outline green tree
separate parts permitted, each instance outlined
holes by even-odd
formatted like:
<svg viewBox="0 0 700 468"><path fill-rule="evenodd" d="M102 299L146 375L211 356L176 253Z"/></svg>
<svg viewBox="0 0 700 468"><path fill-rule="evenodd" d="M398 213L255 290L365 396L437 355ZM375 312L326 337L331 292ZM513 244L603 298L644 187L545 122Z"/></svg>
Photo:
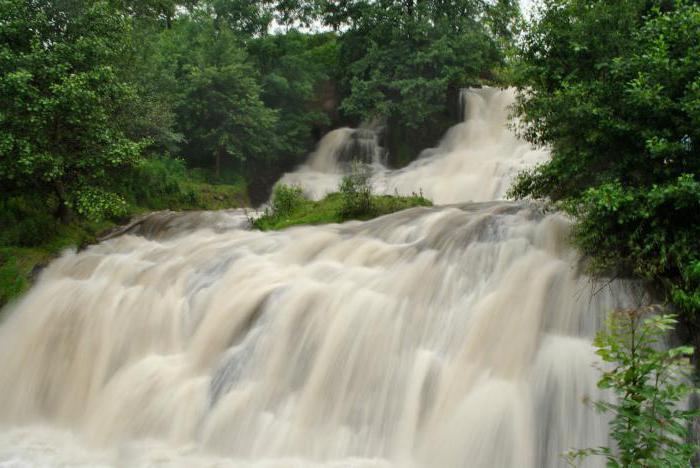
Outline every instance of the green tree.
<svg viewBox="0 0 700 468"><path fill-rule="evenodd" d="M230 28L246 38L263 36L268 34L273 23L279 26L309 26L318 16L318 0L259 0L255 1L245 0L212 0L200 3L211 6L218 26L225 24Z"/></svg>
<svg viewBox="0 0 700 468"><path fill-rule="evenodd" d="M697 314L700 310L700 95L700 8L696 2L635 0L623 2L568 0L547 0L525 37L518 79L522 89L516 111L523 124L522 132L533 143L551 147L552 160L520 176L511 191L514 196L548 197L560 203L579 220L574 232L578 245L593 258L595 269L621 275L635 274L663 284L670 298L680 310L690 338L699 340Z"/></svg>
<svg viewBox="0 0 700 468"><path fill-rule="evenodd" d="M331 74L337 66L337 42L334 34L304 34L293 29L285 34L269 35L249 42L247 49L254 64L261 76L262 98L267 106L277 111L279 116L276 129L277 139L277 163L285 168L300 162L299 158L305 156L314 146L312 127L327 128L330 122L322 97L325 87L330 86Z"/></svg>
<svg viewBox="0 0 700 468"><path fill-rule="evenodd" d="M129 26L125 17L105 2L93 1L3 0L0 4L0 148L0 183L5 194L31 192L55 201L58 215L66 221L75 210L82 215L93 218L123 213L125 202L114 188L120 175L139 161L142 143L126 137L120 123L135 97L134 89L120 77L118 69L125 55Z"/></svg>
<svg viewBox="0 0 700 468"><path fill-rule="evenodd" d="M477 0L443 1L439 0L419 1L379 0L375 2L359 0L344 2L341 7L327 1L323 10L328 24L337 27L347 27L342 43L342 59L347 70L346 86L350 95L342 102L343 109L348 113L366 119L378 117L393 118L411 128L417 128L446 107L448 90L481 83L490 79L493 67L500 63L500 56L495 42L480 19L485 10L485 4Z"/></svg>
<svg viewBox="0 0 700 468"><path fill-rule="evenodd" d="M688 467L698 447L688 442L690 422L698 412L684 409L688 395L697 391L690 382L691 369L687 357L693 353L693 348L685 346L662 350L664 338L674 328L676 321L673 315L654 315L646 317L643 310L622 310L612 313L608 318L605 329L599 332L594 343L598 349L597 353L607 365L603 368L598 387L612 391L612 400L595 402L596 410L611 414L610 433L617 447L603 447L579 450L569 454L572 461L594 455L606 457L608 467L666 467L671 468Z"/></svg>
<svg viewBox="0 0 700 468"><path fill-rule="evenodd" d="M227 28L217 29L215 21L206 14L177 23L170 41L176 52L177 68L174 72L181 93L175 108L178 132L186 136L186 142L183 146L184 155L193 162L213 161L218 177L223 158L231 158L239 167L244 168L249 164L274 157L276 138L274 131L277 117L275 111L266 107L261 98L261 91L256 72L247 61L247 56L237 40L234 32Z"/></svg>

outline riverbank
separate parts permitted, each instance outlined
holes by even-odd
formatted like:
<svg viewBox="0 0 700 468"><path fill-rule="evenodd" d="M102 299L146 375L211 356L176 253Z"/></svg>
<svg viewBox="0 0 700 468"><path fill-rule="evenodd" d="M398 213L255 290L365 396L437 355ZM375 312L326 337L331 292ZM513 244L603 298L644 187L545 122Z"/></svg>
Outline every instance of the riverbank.
<svg viewBox="0 0 700 468"><path fill-rule="evenodd" d="M144 183L137 194L131 198L126 215L118 219L108 219L96 221L75 217L70 223L62 223L33 206L31 201L24 199L11 199L5 202L3 213L6 218L0 231L0 308L19 296L30 287L40 271L63 251L70 248L80 249L97 242L102 235L138 215L156 210L167 209L180 211L195 210L214 210L244 207L249 205L245 184L216 184L198 181L190 177L183 177L176 181L168 181L169 185L165 190L166 184Z"/></svg>

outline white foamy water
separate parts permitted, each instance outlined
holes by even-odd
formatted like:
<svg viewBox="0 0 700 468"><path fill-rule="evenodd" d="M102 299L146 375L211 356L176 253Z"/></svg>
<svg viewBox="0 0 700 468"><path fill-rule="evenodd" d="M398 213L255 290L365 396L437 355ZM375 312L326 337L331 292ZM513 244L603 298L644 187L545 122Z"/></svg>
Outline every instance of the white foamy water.
<svg viewBox="0 0 700 468"><path fill-rule="evenodd" d="M590 341L604 312L614 307L633 305L637 295L630 284L614 283L599 289L581 274L576 254L566 244L570 221L531 204L495 201L411 209L370 221L262 232L247 230L243 212L157 214L128 233L77 253L67 253L49 266L29 293L6 311L0 335L0 467L50 466L267 467L564 467L563 451L607 443L607 423L583 402L599 398ZM545 157L517 140L504 127L505 106L512 100L511 93L487 89L467 93L467 121L453 128L437 150L401 171L388 171L376 162L375 184L387 191L421 190L439 203L500 199L515 171ZM339 176L337 159L324 159L322 145L310 164L293 174L319 195L327 178ZM331 137L342 140L353 131L344 130Z"/></svg>
<svg viewBox="0 0 700 468"><path fill-rule="evenodd" d="M547 151L535 149L515 136L507 126L509 106L514 100L514 91L491 88L464 90L460 98L464 108L465 120L449 130L437 148L425 150L420 158L401 170L390 170L383 166L380 158L363 156L362 160L372 163L374 173L372 180L373 189L379 193L408 195L421 192L437 204L490 201L503 199L511 183L518 172L545 161L548 156ZM353 129L343 128L330 132L321 142L306 164L281 179L282 183L302 186L308 196L318 200L330 192L336 191L343 175L343 165L338 163L338 159L347 148L353 134ZM371 139L360 154L381 153L381 148L370 149Z"/></svg>

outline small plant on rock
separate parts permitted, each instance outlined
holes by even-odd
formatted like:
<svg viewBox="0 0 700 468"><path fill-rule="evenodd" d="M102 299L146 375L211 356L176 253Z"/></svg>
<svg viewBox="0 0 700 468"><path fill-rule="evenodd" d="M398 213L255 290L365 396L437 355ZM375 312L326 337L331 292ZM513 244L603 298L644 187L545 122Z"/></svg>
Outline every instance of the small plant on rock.
<svg viewBox="0 0 700 468"><path fill-rule="evenodd" d="M350 173L343 177L342 181L339 187L339 191L342 196L341 216L347 219L371 214L373 210L372 190L371 181L371 168L363 163L353 162Z"/></svg>

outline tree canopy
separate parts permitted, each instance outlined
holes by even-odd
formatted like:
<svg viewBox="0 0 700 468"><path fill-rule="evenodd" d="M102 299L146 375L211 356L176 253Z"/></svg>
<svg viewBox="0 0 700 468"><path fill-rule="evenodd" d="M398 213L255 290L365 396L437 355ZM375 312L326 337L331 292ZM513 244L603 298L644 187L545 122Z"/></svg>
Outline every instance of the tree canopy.
<svg viewBox="0 0 700 468"><path fill-rule="evenodd" d="M0 181L6 194L15 191L32 191L50 194L58 199L58 214L65 217L71 209L88 216L119 214L123 209L123 200L110 184L116 173L137 163L144 142L127 138L122 125L125 114L135 97L134 88L120 76L119 70L125 57L130 26L124 15L104 2L58 2L39 0L9 0L0 3L0 16L4 25L0 31Z"/></svg>
<svg viewBox="0 0 700 468"><path fill-rule="evenodd" d="M624 2L569 0L547 0L525 38L518 81L522 89L517 109L524 135L532 142L552 147L551 161L521 176L512 190L514 196L551 197L577 216L576 239L585 252L591 255L598 269L643 276L663 284L671 300L685 312L684 320L698 323L692 319L700 308L700 76L700 6L696 2L639 0Z"/></svg>
<svg viewBox="0 0 700 468"><path fill-rule="evenodd" d="M349 92L341 106L345 112L366 119L381 117L395 119L411 128L418 127L445 107L448 97L448 90L493 81L493 71L502 59L493 36L489 32L483 18L487 11L485 2L477 0L447 1L440 0L418 1L379 0L375 1L357 0L343 3L337 6L325 3L322 9L325 19L332 27L347 27L341 47L341 59L346 71L343 84Z"/></svg>

